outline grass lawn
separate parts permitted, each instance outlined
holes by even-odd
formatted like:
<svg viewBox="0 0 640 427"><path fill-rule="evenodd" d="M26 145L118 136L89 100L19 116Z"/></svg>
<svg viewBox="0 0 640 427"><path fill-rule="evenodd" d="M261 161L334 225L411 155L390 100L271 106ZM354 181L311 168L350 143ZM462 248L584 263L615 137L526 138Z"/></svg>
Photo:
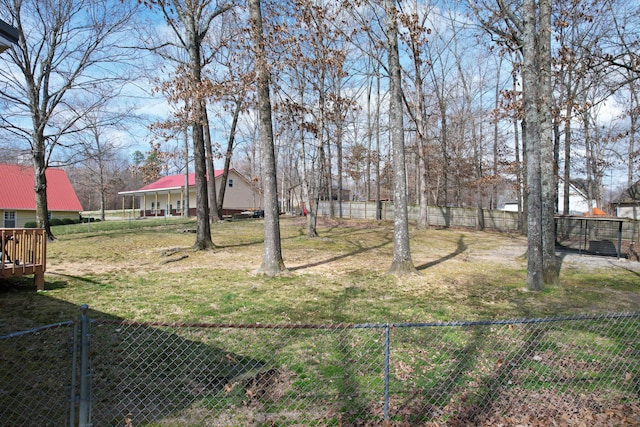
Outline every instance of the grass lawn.
<svg viewBox="0 0 640 427"><path fill-rule="evenodd" d="M140 321L172 321L230 323L357 323L435 321L518 318L636 310L640 301L640 264L624 260L562 254L561 284L537 293L524 291L526 239L521 236L457 229L411 230L411 250L420 275L401 279L385 274L391 263L393 247L393 223L383 222L321 219L318 238L310 239L304 236L304 218L295 217L281 220L283 256L290 273L281 277L269 278L255 274L262 257L263 223L259 219L217 223L212 226L212 236L217 249L209 251L193 251L195 221L167 220L114 221L53 227L58 240L49 244L45 291L36 293L29 278L0 283L0 333L76 318L79 304L88 303L95 317L105 316Z"/></svg>
<svg viewBox="0 0 640 427"><path fill-rule="evenodd" d="M90 304L92 319L100 320L91 328L92 414L95 425L123 425L128 412L135 414L135 426L355 425L365 419L372 425L525 425L530 420L567 419L593 420L606 409L603 420L592 425L636 425L618 420L639 419L634 389L638 371L637 320L583 323L427 328L383 328L288 329L159 327L117 320L212 323L281 324L387 323L507 319L635 311L640 301L640 264L617 259L561 253L561 283L537 293L524 291L526 239L521 236L456 229L411 230L413 262L421 274L400 279L386 274L393 255L393 224L385 222L321 220L318 239L304 237L304 218L282 218L283 256L290 273L273 279L255 273L262 260L262 220L220 222L211 227L216 250L193 251L195 221L171 220L110 221L53 228L58 240L49 244L45 291L35 292L31 277L0 283L0 335L77 318L80 304ZM48 420L51 407L63 419L67 396L69 329L55 328L3 340L0 407L5 423L24 426L23 415L36 413ZM392 424L381 422L385 379L388 378ZM384 374L385 338L390 339L388 374ZM465 414L476 406L487 423ZM36 394L64 399L52 403L32 397ZM30 401L41 403L37 413Z"/></svg>

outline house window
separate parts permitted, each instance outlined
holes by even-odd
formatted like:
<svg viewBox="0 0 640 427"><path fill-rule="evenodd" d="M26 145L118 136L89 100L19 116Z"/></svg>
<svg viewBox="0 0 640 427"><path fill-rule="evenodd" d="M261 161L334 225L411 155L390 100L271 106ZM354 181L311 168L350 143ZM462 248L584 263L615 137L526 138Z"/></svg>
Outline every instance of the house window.
<svg viewBox="0 0 640 427"><path fill-rule="evenodd" d="M4 214L4 227L7 228L15 228L16 226L16 218L15 211L5 211Z"/></svg>
<svg viewBox="0 0 640 427"><path fill-rule="evenodd" d="M228 187L231 187L229 188L233 187L233 179L229 179L228 182Z"/></svg>
<svg viewBox="0 0 640 427"><path fill-rule="evenodd" d="M180 211L181 207L181 200L177 200L176 205L177 211Z"/></svg>

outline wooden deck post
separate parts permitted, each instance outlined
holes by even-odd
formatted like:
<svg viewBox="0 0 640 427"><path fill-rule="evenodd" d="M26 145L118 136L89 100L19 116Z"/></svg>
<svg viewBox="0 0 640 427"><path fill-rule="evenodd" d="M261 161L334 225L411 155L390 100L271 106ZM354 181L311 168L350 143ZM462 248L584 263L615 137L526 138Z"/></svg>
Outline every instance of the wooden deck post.
<svg viewBox="0 0 640 427"><path fill-rule="evenodd" d="M36 291L40 291L44 290L44 286L45 282L44 277L44 272L40 273L35 273L34 276L34 280L36 287Z"/></svg>

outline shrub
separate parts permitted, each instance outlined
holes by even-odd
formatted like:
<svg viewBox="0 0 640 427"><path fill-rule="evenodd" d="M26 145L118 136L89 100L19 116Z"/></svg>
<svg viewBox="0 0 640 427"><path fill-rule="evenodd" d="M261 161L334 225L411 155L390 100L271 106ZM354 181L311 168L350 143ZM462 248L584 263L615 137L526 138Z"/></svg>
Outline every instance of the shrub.
<svg viewBox="0 0 640 427"><path fill-rule="evenodd" d="M37 223L34 221L29 221L25 223L24 227L27 228L37 228Z"/></svg>
<svg viewBox="0 0 640 427"><path fill-rule="evenodd" d="M59 218L52 218L50 221L50 225L52 226L56 226L63 225L63 223L61 219Z"/></svg>
<svg viewBox="0 0 640 427"><path fill-rule="evenodd" d="M71 225L79 223L77 222L79 221L71 218L64 218L61 220L64 225Z"/></svg>

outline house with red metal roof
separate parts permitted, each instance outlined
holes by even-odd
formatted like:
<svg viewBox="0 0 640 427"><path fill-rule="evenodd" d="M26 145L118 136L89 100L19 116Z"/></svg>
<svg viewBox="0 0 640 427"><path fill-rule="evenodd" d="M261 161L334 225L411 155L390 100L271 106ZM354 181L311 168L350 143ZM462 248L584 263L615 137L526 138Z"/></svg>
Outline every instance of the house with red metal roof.
<svg viewBox="0 0 640 427"><path fill-rule="evenodd" d="M130 206L140 206L139 216L181 216L185 214L186 199L188 188L189 216L196 216L195 173L190 173L186 183L184 174L166 176L137 190L119 192L125 199L128 195L140 201L136 203L132 200L128 203L123 198L123 207ZM246 211L262 210L262 197L254 182L248 180L234 169L229 169L224 196L222 214L229 215ZM222 180L223 170L216 170L214 174L216 187L216 194L218 194Z"/></svg>
<svg viewBox="0 0 640 427"><path fill-rule="evenodd" d="M1 226L5 228L23 228L27 222L36 222L36 203L34 187L35 186L34 169L30 167L13 164L0 164L0 212ZM49 168L46 170L47 186L47 202L50 219L57 218L62 219L67 218L79 220L80 213L83 209L67 175L63 169Z"/></svg>

